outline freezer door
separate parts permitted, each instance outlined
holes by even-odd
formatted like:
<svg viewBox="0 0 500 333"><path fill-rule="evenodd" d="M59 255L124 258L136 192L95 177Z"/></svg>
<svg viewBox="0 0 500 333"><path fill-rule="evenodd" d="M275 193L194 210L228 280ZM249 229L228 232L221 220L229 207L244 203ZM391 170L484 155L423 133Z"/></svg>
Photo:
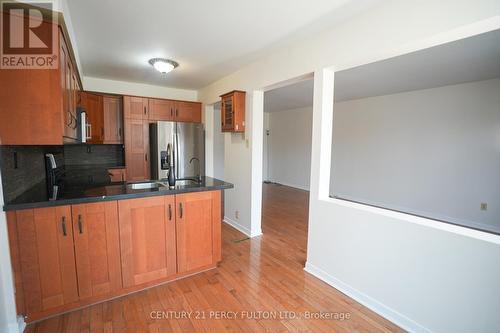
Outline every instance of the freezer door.
<svg viewBox="0 0 500 333"><path fill-rule="evenodd" d="M184 123L178 122L176 125L177 129L176 134L176 148L175 150L176 156L175 160L176 164L176 179L180 179L196 177L199 172L201 176L205 176L205 141L203 125L202 124L188 123ZM196 157L199 160L191 160Z"/></svg>
<svg viewBox="0 0 500 333"><path fill-rule="evenodd" d="M167 179L169 170L167 161L173 166L172 156L166 158L169 144L174 149L175 126L175 122L159 121L150 125L150 131L151 163L151 179Z"/></svg>

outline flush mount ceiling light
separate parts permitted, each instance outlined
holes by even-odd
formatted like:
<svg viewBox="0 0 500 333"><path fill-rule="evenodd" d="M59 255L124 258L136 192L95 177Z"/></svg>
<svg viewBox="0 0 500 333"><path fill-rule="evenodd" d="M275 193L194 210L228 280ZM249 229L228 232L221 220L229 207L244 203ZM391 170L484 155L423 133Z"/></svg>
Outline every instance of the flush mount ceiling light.
<svg viewBox="0 0 500 333"><path fill-rule="evenodd" d="M164 74L168 73L180 65L176 62L172 60L161 58L154 58L149 60L149 63L158 71L163 74Z"/></svg>

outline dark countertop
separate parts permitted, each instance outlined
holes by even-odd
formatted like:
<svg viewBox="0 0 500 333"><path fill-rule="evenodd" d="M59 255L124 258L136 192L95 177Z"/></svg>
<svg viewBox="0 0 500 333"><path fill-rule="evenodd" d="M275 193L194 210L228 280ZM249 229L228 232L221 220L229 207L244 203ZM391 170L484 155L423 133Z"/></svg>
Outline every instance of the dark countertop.
<svg viewBox="0 0 500 333"><path fill-rule="evenodd" d="M182 193L229 189L234 187L234 185L211 177L202 177L202 183L189 185L176 185L174 189L170 189L165 187L146 189L133 189L127 186L128 182L118 182L101 185L87 186L66 184L56 200L49 200L45 184L40 184L32 188L10 202L4 205L4 211L19 210L24 209L76 204L127 199L153 196L178 194Z"/></svg>

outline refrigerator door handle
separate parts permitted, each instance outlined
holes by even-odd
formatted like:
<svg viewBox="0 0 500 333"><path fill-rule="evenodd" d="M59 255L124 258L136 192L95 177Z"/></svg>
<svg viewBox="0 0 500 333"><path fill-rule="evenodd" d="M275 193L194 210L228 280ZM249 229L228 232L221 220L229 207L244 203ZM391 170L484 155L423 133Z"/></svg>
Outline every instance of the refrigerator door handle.
<svg viewBox="0 0 500 333"><path fill-rule="evenodd" d="M175 178L177 179L179 178L178 167L179 142L178 131L177 122L175 125L175 132L174 130L175 136L174 140L175 144L175 149L174 153L175 159Z"/></svg>

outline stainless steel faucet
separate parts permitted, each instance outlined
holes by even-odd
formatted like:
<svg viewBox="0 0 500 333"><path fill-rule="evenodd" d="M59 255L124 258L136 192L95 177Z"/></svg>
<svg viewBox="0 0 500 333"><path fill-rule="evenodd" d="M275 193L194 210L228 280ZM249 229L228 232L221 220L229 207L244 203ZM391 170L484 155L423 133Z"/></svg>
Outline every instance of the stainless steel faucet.
<svg viewBox="0 0 500 333"><path fill-rule="evenodd" d="M200 160L196 157L192 157L189 162L191 164L193 160L196 160L198 163L198 168L197 179L196 179L198 183L201 183L202 181L201 177L201 173Z"/></svg>

